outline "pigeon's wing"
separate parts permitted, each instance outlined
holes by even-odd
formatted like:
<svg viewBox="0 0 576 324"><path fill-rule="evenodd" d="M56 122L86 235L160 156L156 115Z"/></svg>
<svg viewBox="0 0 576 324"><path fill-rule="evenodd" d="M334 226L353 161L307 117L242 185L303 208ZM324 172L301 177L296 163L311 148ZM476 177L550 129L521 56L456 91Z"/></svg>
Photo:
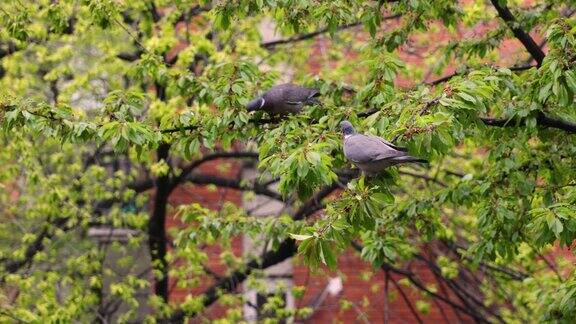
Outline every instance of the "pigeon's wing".
<svg viewBox="0 0 576 324"><path fill-rule="evenodd" d="M366 163L391 158L398 157L406 155L406 153L386 144L381 138L373 136L368 136L360 134L349 136L344 142L344 155L353 162L360 163Z"/></svg>
<svg viewBox="0 0 576 324"><path fill-rule="evenodd" d="M404 152L408 152L408 149L405 147L398 146L390 142L389 142L382 138L375 136L370 136L368 137L374 138L381 141L382 142L386 145L396 150Z"/></svg>
<svg viewBox="0 0 576 324"><path fill-rule="evenodd" d="M282 95L283 99L286 104L295 105L301 105L307 103L311 99L319 95L318 90L314 89L291 84L285 84L279 86L283 93Z"/></svg>

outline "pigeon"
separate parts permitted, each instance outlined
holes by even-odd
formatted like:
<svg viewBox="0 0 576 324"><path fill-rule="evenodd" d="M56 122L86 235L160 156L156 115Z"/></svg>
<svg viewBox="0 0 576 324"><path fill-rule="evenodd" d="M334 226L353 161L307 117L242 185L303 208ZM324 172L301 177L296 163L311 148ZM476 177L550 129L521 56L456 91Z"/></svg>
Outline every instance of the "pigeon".
<svg viewBox="0 0 576 324"><path fill-rule="evenodd" d="M344 138L343 149L345 157L354 164L367 175L373 175L378 173L391 166L403 163L428 163L427 160L414 157L409 155L406 148L397 146L379 137L370 135L358 134L353 127L351 123L345 120L340 123Z"/></svg>
<svg viewBox="0 0 576 324"><path fill-rule="evenodd" d="M297 114L301 112L303 106L307 105L318 104L319 102L317 98L321 93L316 89L304 87L292 84L282 84L273 87L258 98L251 101L246 107L248 111L253 111L262 110L267 112L272 115L278 115Z"/></svg>

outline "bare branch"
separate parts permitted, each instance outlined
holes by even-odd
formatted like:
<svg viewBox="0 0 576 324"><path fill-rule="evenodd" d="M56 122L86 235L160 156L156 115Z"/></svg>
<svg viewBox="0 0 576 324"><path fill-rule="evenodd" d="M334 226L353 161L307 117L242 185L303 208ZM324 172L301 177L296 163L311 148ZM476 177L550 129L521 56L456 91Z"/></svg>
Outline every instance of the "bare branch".
<svg viewBox="0 0 576 324"><path fill-rule="evenodd" d="M542 254L538 252L538 249L532 246L531 247L535 252L536 254L547 266L556 276L561 284L565 281L561 274L557 268L554 263L549 260L548 260L547 256L543 255Z"/></svg>
<svg viewBox="0 0 576 324"><path fill-rule="evenodd" d="M287 44L294 43L314 38L320 35L330 32L332 30L329 28L323 28L309 33L301 34L293 36L288 38L270 41L261 43L260 46L268 49L272 49L277 46ZM356 22L340 26L336 28L336 31L340 31L359 26L363 23L359 21L360 22ZM383 17L382 20L388 20L398 18L402 15L396 14L387 17Z"/></svg>
<svg viewBox="0 0 576 324"><path fill-rule="evenodd" d="M447 187L447 185L443 182L435 178L425 174L419 174L408 171L403 170L399 170L399 173L402 174L410 176L415 178L419 178L429 182L433 182L443 187Z"/></svg>
<svg viewBox="0 0 576 324"><path fill-rule="evenodd" d="M275 40L261 43L260 46L268 49L272 49L277 46L292 43L298 42L310 39L315 37L329 32L331 30L328 28L324 28L319 30L312 32L293 36L288 38ZM337 27L336 31L341 31L347 29L358 26L362 24L361 22L356 22L348 24Z"/></svg>
<svg viewBox="0 0 576 324"><path fill-rule="evenodd" d="M485 319L477 313L474 309L465 307L449 299L449 297L445 297L434 292L429 289L421 282L416 277L413 272L395 267L391 264L384 262L381 267L382 270L386 272L392 272L404 276L417 288L421 291L431 296L436 299L445 303L455 309L474 318L480 322L488 323L489 321ZM358 243L353 241L352 245L357 252L362 252L363 246Z"/></svg>
<svg viewBox="0 0 576 324"><path fill-rule="evenodd" d="M387 324L389 323L389 304L390 300L389 291L389 284L390 280L391 280L389 271L385 271L384 274L385 278L384 297L385 297L384 304L384 323Z"/></svg>
<svg viewBox="0 0 576 324"><path fill-rule="evenodd" d="M216 176L197 174L192 174L187 177L186 180L194 184L203 185L215 185L219 187L224 187L244 191L251 191L258 195L262 195L281 201L285 200L281 195L271 190L264 186L257 183L251 184L244 184L242 180L238 179L233 179L220 177Z"/></svg>
<svg viewBox="0 0 576 324"><path fill-rule="evenodd" d="M423 323L422 319L420 317L412 304L412 303L404 291L401 287L396 281L397 280L391 280L394 285L400 294L410 310L412 314L418 323Z"/></svg>
<svg viewBox="0 0 576 324"><path fill-rule="evenodd" d="M576 124L572 122L559 119L553 118L547 116L542 112L538 112L536 117L536 121L537 125L545 127L556 128L572 134L576 133ZM527 118L512 118L508 119L502 118L503 119L486 117L482 117L480 118L485 125L497 127L516 127L520 125L525 124Z"/></svg>
<svg viewBox="0 0 576 324"><path fill-rule="evenodd" d="M537 66L541 66L545 55L542 50L530 35L517 25L518 23L517 21L506 5L500 0L490 0L495 9L497 10L498 14L505 22L512 31L514 35L523 45L526 49L537 62Z"/></svg>
<svg viewBox="0 0 576 324"><path fill-rule="evenodd" d="M458 72L456 71L450 74L445 76L428 82L424 82L425 84L430 85L437 85L444 82L448 81L454 77L460 75L462 75L468 72L467 70L463 72L462 71ZM538 66L530 65L523 65L521 66L513 66L508 68L509 70L514 71L522 71L530 69Z"/></svg>
<svg viewBox="0 0 576 324"><path fill-rule="evenodd" d="M337 189L339 188L339 182L347 183L352 179L349 177L340 177L339 181L332 184L323 188L319 191L310 199L304 204L300 207L298 211L294 214L293 219L296 220L301 220L311 215L318 210L322 208L321 200L328 196Z"/></svg>
<svg viewBox="0 0 576 324"><path fill-rule="evenodd" d="M216 273L216 272L211 269L206 265L203 264L202 267L204 272L208 274L214 278L216 280L221 280L222 278L221 276Z"/></svg>
<svg viewBox="0 0 576 324"><path fill-rule="evenodd" d="M257 152L214 152L216 153L209 154L193 162L187 166L183 168L181 174L172 180L170 186L170 192L176 188L180 183L184 181L189 174L194 170L199 167L203 164L207 162L222 158L244 158L257 159L259 155Z"/></svg>
<svg viewBox="0 0 576 324"><path fill-rule="evenodd" d="M500 322L505 323L503 318L495 311L491 309L483 303L480 297L475 295L471 292L465 289L465 287L469 287L471 285L465 283L463 287L453 279L448 279L443 276L439 267L432 261L420 254L416 254L415 258L426 263L428 267L432 272L436 273L459 298L466 307L468 309L480 309L484 313L491 315ZM479 318L480 314L476 313L472 316L475 318Z"/></svg>
<svg viewBox="0 0 576 324"><path fill-rule="evenodd" d="M498 272L503 274L513 280L521 281L529 277L528 274L508 267L492 265L481 261L480 266L487 270L494 272ZM455 243L450 241L442 240L441 239L441 243L454 253L454 254L458 259L465 260L472 262L473 258L465 255L459 251L459 249L466 250L466 248L462 246L459 246Z"/></svg>

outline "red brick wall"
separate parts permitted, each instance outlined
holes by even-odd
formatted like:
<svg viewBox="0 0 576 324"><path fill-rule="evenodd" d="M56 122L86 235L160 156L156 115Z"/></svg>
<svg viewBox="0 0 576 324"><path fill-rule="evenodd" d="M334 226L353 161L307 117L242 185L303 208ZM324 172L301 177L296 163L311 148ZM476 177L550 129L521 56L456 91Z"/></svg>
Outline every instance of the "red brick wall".
<svg viewBox="0 0 576 324"><path fill-rule="evenodd" d="M242 198L241 194L238 190L202 185L201 186L189 184L176 188L169 198L169 202L172 207L185 204L198 203L205 207L215 210L221 208L223 202L228 201L240 206ZM216 160L204 164L197 170L203 174L229 178L235 178L240 170L240 164L236 162L231 162L228 160ZM214 278L207 276L201 278L201 285L192 289L186 289L177 287L177 283L172 276L169 283L170 291L170 301L173 303L183 301L188 294L199 294L216 282ZM225 276L227 267L220 262L219 254L223 251L217 244L210 246L206 246L203 250L210 256L205 265L218 275ZM206 311L205 317L210 318L216 318L223 315L227 309L217 304L215 304ZM171 229L184 226L193 226L193 224L184 224L172 215L167 217L166 224L169 233ZM232 250L235 256L242 256L242 241L241 237L233 238L232 245Z"/></svg>

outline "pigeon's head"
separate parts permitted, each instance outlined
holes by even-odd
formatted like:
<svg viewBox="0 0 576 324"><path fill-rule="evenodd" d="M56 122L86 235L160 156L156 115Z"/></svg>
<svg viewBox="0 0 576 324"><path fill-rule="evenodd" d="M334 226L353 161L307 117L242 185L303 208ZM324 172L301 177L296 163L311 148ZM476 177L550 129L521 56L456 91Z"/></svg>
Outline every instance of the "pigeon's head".
<svg viewBox="0 0 576 324"><path fill-rule="evenodd" d="M351 123L346 120L345 120L340 123L340 124L342 132L345 135L343 136L347 136L355 134L356 132L354 128Z"/></svg>
<svg viewBox="0 0 576 324"><path fill-rule="evenodd" d="M247 110L250 111L255 111L260 109L264 106L265 102L264 98L261 97L254 100L253 100L246 105Z"/></svg>

